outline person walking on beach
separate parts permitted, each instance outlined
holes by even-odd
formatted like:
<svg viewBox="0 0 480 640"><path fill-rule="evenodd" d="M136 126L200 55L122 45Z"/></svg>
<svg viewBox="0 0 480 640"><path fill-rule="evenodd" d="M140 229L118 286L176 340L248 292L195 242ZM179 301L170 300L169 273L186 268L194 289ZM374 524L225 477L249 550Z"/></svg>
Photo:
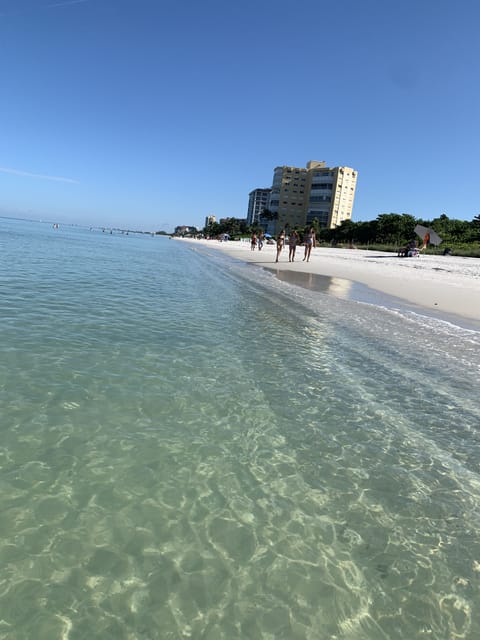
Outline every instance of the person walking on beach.
<svg viewBox="0 0 480 640"><path fill-rule="evenodd" d="M293 230L289 237L289 262L293 262L294 260L296 249L297 244L299 239L298 234L296 230Z"/></svg>
<svg viewBox="0 0 480 640"><path fill-rule="evenodd" d="M278 236L277 239L277 250L275 263L279 261L279 257L284 245L285 241L285 233L283 229Z"/></svg>
<svg viewBox="0 0 480 640"><path fill-rule="evenodd" d="M263 247L264 241L264 234L262 230L259 234L258 239L258 249L260 252Z"/></svg>
<svg viewBox="0 0 480 640"><path fill-rule="evenodd" d="M312 248L316 245L315 229L312 226L307 232L304 237L305 251L303 261L309 261Z"/></svg>
<svg viewBox="0 0 480 640"><path fill-rule="evenodd" d="M255 233L256 232L254 232L251 237L251 249L252 251L255 250L257 243L257 237Z"/></svg>

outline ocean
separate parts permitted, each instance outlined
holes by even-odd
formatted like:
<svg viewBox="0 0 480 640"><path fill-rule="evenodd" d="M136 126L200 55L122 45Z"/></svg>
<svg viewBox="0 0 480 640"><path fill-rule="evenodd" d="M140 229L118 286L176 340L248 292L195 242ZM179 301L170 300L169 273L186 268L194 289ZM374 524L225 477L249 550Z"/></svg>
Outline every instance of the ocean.
<svg viewBox="0 0 480 640"><path fill-rule="evenodd" d="M0 640L146 640L167 639L358 640L477 639L480 635L480 331L394 305L354 300L282 281L266 270L234 260L202 246L148 235L0 219Z"/></svg>

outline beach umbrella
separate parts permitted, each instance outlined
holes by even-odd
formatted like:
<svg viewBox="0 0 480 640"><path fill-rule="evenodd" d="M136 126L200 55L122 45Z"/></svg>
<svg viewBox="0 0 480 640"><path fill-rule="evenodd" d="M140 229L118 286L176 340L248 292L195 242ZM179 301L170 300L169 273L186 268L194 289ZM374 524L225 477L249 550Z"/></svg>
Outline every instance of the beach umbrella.
<svg viewBox="0 0 480 640"><path fill-rule="evenodd" d="M438 234L431 228L426 227L422 225L417 224L414 230L417 235L421 238L424 239L427 234L430 236L429 241L430 244L437 246L441 244L442 240Z"/></svg>
<svg viewBox="0 0 480 640"><path fill-rule="evenodd" d="M264 235L265 239L266 237L267 239L272 237L271 234L267 233L265 233Z"/></svg>

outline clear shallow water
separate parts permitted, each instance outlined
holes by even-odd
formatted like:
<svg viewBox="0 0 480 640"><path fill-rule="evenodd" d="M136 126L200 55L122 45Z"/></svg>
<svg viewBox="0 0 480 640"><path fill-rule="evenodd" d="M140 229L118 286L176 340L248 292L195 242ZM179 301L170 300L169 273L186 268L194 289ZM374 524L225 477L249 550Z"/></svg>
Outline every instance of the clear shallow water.
<svg viewBox="0 0 480 640"><path fill-rule="evenodd" d="M0 220L0 403L0 639L153 639L176 638L351 639L478 638L480 631L480 410L478 398L480 334L406 311L379 308L305 290L275 279L271 274L190 245L148 236L116 235L65 227Z"/></svg>

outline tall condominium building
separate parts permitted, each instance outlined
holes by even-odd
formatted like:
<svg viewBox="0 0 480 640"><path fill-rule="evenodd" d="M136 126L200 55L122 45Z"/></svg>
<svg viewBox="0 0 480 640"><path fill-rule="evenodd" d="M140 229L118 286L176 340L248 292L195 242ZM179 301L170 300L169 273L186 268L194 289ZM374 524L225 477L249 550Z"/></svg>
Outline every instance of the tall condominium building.
<svg viewBox="0 0 480 640"><path fill-rule="evenodd" d="M273 183L267 208L273 213L278 215L272 226L272 232L276 233L287 226L291 228L304 226L312 223L315 218L319 221L320 227L333 228L341 224L343 220L351 219L358 171L348 167L339 167L331 168L327 167L325 162L309 161L306 168L283 166L274 168Z"/></svg>
<svg viewBox="0 0 480 640"><path fill-rule="evenodd" d="M257 188L250 192L247 217L247 225L253 225L258 223L259 219L265 208L268 208L269 197L271 190L270 188Z"/></svg>

